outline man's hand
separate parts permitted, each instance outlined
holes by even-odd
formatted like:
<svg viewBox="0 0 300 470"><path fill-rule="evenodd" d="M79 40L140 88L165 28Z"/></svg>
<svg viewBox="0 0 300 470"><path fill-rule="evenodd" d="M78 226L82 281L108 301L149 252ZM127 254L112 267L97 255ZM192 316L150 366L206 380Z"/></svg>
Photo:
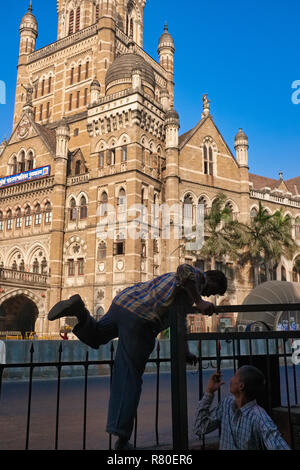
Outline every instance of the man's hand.
<svg viewBox="0 0 300 470"><path fill-rule="evenodd" d="M191 353L192 352L187 352L186 355L186 362L190 365L196 365L198 361L198 360L197 356Z"/></svg>
<svg viewBox="0 0 300 470"><path fill-rule="evenodd" d="M215 393L225 382L224 383L221 379L222 375L221 372L217 372L213 374L212 375L209 379L206 390L207 393Z"/></svg>
<svg viewBox="0 0 300 470"><path fill-rule="evenodd" d="M201 299L196 304L196 309L201 313L204 315L206 315L210 316L214 313L216 312L216 308L214 304L210 302L205 301Z"/></svg>

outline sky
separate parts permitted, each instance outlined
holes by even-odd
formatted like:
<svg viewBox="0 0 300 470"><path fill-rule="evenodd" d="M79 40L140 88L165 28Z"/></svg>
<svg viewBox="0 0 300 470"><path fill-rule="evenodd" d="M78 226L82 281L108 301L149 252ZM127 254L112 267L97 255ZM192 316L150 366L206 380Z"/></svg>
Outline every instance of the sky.
<svg viewBox="0 0 300 470"><path fill-rule="evenodd" d="M211 113L218 128L234 155L234 138L240 127L247 134L249 141L249 172L277 179L280 170L286 180L300 175L300 91L299 30L300 2L296 0L208 0L195 0L183 2L178 0L147 0L144 12L144 50L158 61L157 46L166 21L175 43L175 108L179 114L181 126L180 133L184 133L196 125L201 118L202 106L202 94L207 93L211 103ZM6 104L0 104L0 140L9 138L12 130L12 124L19 44L19 24L29 5L29 0L15 0L3 3L1 29L3 42L0 73L0 86L4 82L6 86ZM56 0L33 0L33 12L38 20L39 30L37 49L56 41L57 25Z"/></svg>

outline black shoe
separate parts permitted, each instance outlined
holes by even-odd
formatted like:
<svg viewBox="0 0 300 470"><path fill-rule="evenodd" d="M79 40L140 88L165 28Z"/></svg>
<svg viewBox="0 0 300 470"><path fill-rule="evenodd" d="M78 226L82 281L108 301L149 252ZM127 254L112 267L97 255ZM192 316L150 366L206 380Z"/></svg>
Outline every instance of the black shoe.
<svg viewBox="0 0 300 470"><path fill-rule="evenodd" d="M133 450L133 446L126 440L123 438L121 438L119 437L116 442L115 445L114 449L117 450Z"/></svg>
<svg viewBox="0 0 300 470"><path fill-rule="evenodd" d="M52 307L48 314L48 320L53 321L63 317L72 316L76 316L81 323L86 320L88 313L84 303L81 298L80 295L76 294L68 299L69 300L64 300L59 302Z"/></svg>

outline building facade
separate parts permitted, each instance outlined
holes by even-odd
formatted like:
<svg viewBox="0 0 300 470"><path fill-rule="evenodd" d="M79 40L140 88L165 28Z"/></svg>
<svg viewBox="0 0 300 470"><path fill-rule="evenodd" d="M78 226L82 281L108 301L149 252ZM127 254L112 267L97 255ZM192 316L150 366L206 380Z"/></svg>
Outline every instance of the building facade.
<svg viewBox="0 0 300 470"><path fill-rule="evenodd" d="M196 208L200 203L208 211L217 192L225 193L234 216L246 223L261 200L271 213L281 207L294 219L294 237L300 241L300 177L287 181L273 180L248 173L248 139L241 129L235 137L235 156L231 151L214 122L207 96L203 95L203 111L199 123L187 133L179 135L180 121L174 106L174 41L166 26L158 42L158 62L143 50L143 13L146 0L57 0L58 26L57 41L39 50L35 47L39 26L30 6L21 22L19 60L12 134L8 141L3 141L0 150L0 330L33 329L40 334L56 333L66 320L49 324L46 313L60 299L79 293L92 314L99 317L107 310L114 296L126 287L175 269L180 262L194 263L197 255L184 249L181 222L177 223L176 206L193 227L197 223ZM224 302L241 304L253 286L247 275L237 275L232 262L219 266L229 274L229 290ZM283 261L277 268L278 279L285 273L287 280L300 281L300 274L292 261ZM199 316L190 319L192 328L211 329L211 324ZM170 208L168 229L165 234L165 215L160 209L163 204ZM209 260L203 260L203 268L209 267ZM233 324L231 316L223 322Z"/></svg>

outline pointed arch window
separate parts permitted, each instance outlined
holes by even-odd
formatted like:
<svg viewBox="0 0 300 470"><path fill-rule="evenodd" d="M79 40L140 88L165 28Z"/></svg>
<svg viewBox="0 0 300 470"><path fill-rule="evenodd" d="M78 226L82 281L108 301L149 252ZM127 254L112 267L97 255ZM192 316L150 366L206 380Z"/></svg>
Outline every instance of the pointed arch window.
<svg viewBox="0 0 300 470"><path fill-rule="evenodd" d="M204 174L211 175L213 175L213 151L211 146L206 144L205 144L203 148L204 169Z"/></svg>
<svg viewBox="0 0 300 470"><path fill-rule="evenodd" d="M281 280L283 281L287 281L287 278L286 269L283 265L281 268Z"/></svg>
<svg viewBox="0 0 300 470"><path fill-rule="evenodd" d="M81 160L77 160L75 166L75 175L80 175L81 173Z"/></svg>
<svg viewBox="0 0 300 470"><path fill-rule="evenodd" d="M70 204L70 221L76 221L77 217L77 213L76 202L74 198L72 198Z"/></svg>
<svg viewBox="0 0 300 470"><path fill-rule="evenodd" d="M69 35L73 34L74 30L74 10L71 10L69 14Z"/></svg>
<svg viewBox="0 0 300 470"><path fill-rule="evenodd" d="M85 196L82 196L80 202L80 219L86 219L87 217L87 202Z"/></svg>
<svg viewBox="0 0 300 470"><path fill-rule="evenodd" d="M19 208L17 208L16 213L16 227L17 229L21 228L22 224L22 216L21 209Z"/></svg>
<svg viewBox="0 0 300 470"><path fill-rule="evenodd" d="M102 216L102 217L107 215L107 214L108 196L106 192L103 192L101 196L100 205L100 216Z"/></svg>
<svg viewBox="0 0 300 470"><path fill-rule="evenodd" d="M19 270L20 272L24 272L25 270L25 264L23 259L22 259L20 264L19 266Z"/></svg>
<svg viewBox="0 0 300 470"><path fill-rule="evenodd" d="M30 227L31 225L31 210L30 206L26 206L25 211L25 227Z"/></svg>
<svg viewBox="0 0 300 470"><path fill-rule="evenodd" d="M35 225L38 226L36 225L41 225L42 215L41 211L41 207L40 204L37 204L35 207Z"/></svg>
<svg viewBox="0 0 300 470"><path fill-rule="evenodd" d="M183 218L184 223L191 225L193 221L193 200L191 196L189 194L185 196L183 206Z"/></svg>
<svg viewBox="0 0 300 470"><path fill-rule="evenodd" d="M118 199L118 204L119 206L123 206L126 205L126 193L124 189L122 187L119 192Z"/></svg>
<svg viewBox="0 0 300 470"><path fill-rule="evenodd" d="M45 274L43 275L47 274L47 264L48 266L46 258L44 257L41 263L41 274Z"/></svg>
<svg viewBox="0 0 300 470"><path fill-rule="evenodd" d="M103 317L105 312L104 311L103 307L99 307L97 310L96 316L96 320L98 321Z"/></svg>
<svg viewBox="0 0 300 470"><path fill-rule="evenodd" d="M99 153L99 168L103 168L104 167L105 155L103 151Z"/></svg>
<svg viewBox="0 0 300 470"><path fill-rule="evenodd" d="M27 164L27 170L32 170L33 168L34 160L33 153L30 151L28 155Z"/></svg>
<svg viewBox="0 0 300 470"><path fill-rule="evenodd" d="M103 260L106 259L106 255L107 251L106 244L105 242L101 242L98 247L98 255L97 255L99 260Z"/></svg>
<svg viewBox="0 0 300 470"><path fill-rule="evenodd" d="M198 201L198 205L202 206L203 208L204 216L206 216L208 212L208 208L206 199L204 198L206 197L201 196Z"/></svg>
<svg viewBox="0 0 300 470"><path fill-rule="evenodd" d="M36 257L33 263L33 273L38 274L39 272L39 263L37 259Z"/></svg>
<svg viewBox="0 0 300 470"><path fill-rule="evenodd" d="M77 7L76 12L76 17L75 32L78 32L80 29L80 21L81 11L80 7Z"/></svg>
<svg viewBox="0 0 300 470"><path fill-rule="evenodd" d="M267 279L266 274L266 267L264 263L262 263L259 267L259 273L258 271L259 277L259 283L263 283L266 282Z"/></svg>
<svg viewBox="0 0 300 470"><path fill-rule="evenodd" d="M49 201L45 206L45 222L46 224L50 224L52 221L52 211L51 204Z"/></svg>
<svg viewBox="0 0 300 470"><path fill-rule="evenodd" d="M9 209L7 212L7 230L12 230L12 211Z"/></svg>
<svg viewBox="0 0 300 470"><path fill-rule="evenodd" d="M25 153L26 152L22 151L20 156L19 167L19 173L21 173L25 171Z"/></svg>
<svg viewBox="0 0 300 470"><path fill-rule="evenodd" d="M18 157L14 156L12 162L12 173L13 175L18 173L18 165L17 158Z"/></svg>
<svg viewBox="0 0 300 470"><path fill-rule="evenodd" d="M132 17L130 20L130 31L129 35L131 39L132 38L133 40L134 32L134 25Z"/></svg>
<svg viewBox="0 0 300 470"><path fill-rule="evenodd" d="M12 266L12 270L17 271L17 264L16 260L14 260Z"/></svg>

